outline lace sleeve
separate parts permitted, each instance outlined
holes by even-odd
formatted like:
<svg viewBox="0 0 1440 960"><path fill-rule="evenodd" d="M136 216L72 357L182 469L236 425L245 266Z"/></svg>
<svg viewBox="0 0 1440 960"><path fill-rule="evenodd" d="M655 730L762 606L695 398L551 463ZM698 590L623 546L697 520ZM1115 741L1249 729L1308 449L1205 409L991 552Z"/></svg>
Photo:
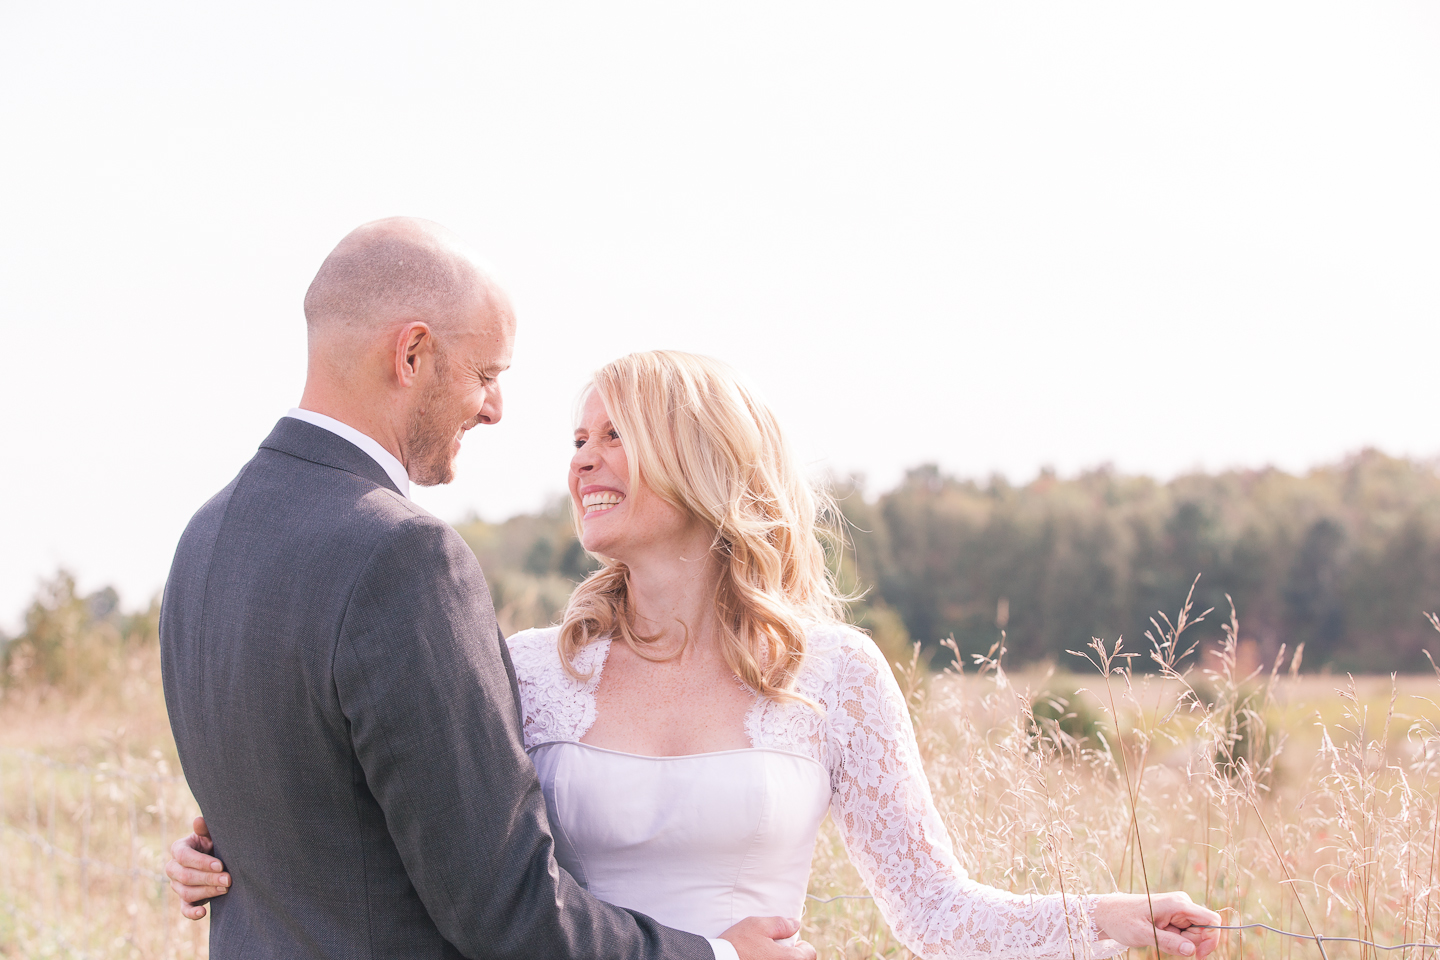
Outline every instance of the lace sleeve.
<svg viewBox="0 0 1440 960"><path fill-rule="evenodd" d="M1099 940L1091 917L1093 897L1019 896L971 881L955 856L949 836L934 805L903 696L879 650L867 639L842 650L826 700L828 750L832 780L832 808L848 853L894 932L911 950L926 958L1094 958L1114 956L1124 948L1112 940Z"/></svg>

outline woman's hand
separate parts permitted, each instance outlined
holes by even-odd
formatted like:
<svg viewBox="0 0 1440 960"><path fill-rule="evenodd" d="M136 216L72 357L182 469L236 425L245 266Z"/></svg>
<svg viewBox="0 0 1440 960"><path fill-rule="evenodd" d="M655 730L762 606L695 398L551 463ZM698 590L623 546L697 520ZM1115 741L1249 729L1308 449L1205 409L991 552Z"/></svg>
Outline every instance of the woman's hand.
<svg viewBox="0 0 1440 960"><path fill-rule="evenodd" d="M206 915L205 901L227 893L232 879L225 872L223 862L209 855L213 850L213 843L203 817L196 817L193 823L194 833L171 844L172 860L165 864L165 873L170 879L170 887L184 902L180 912L189 919L198 920Z"/></svg>
<svg viewBox="0 0 1440 960"><path fill-rule="evenodd" d="M1097 897L1094 917L1102 938L1114 940L1128 947L1144 947L1158 945L1162 952L1175 955L1205 957L1218 945L1220 931L1212 928L1221 924L1223 920L1217 913L1194 903L1184 892L1170 892L1152 895L1115 893Z"/></svg>

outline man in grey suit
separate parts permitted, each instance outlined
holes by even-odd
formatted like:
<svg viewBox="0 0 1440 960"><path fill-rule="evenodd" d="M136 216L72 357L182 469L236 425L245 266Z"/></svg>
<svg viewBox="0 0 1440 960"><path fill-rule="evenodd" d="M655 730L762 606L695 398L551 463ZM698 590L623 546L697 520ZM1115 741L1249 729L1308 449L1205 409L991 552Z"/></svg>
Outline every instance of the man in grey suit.
<svg viewBox="0 0 1440 960"><path fill-rule="evenodd" d="M161 627L165 695L182 765L214 839L192 836L166 870L177 883L212 887L212 957L320 957L628 958L812 960L814 949L775 942L796 932L794 921L752 917L710 942L592 898L555 864L540 784L523 749L515 678L480 567L457 533L407 499L408 483L448 483L464 432L502 417L498 377L509 365L516 323L508 299L452 234L424 221L394 219L365 225L346 237L321 267L305 299L310 361L301 406L282 419L239 475L195 515L180 541L164 594Z"/></svg>

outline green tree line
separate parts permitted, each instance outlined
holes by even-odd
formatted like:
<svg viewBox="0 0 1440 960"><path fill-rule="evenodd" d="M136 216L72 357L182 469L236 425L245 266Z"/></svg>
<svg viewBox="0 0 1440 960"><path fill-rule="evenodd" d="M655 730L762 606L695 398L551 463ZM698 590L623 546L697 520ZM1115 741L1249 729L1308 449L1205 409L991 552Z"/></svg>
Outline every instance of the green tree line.
<svg viewBox="0 0 1440 960"><path fill-rule="evenodd" d="M901 485L869 503L854 490L842 502L851 527L860 582L873 585L872 601L897 610L911 636L928 645L952 635L963 653L985 652L1005 626L1010 662L1052 660L1067 666L1067 650L1081 649L1092 637L1130 639L1130 650L1144 650L1144 633L1157 610L1176 610L1197 574L1196 607L1228 616L1227 593L1240 613L1241 634L1263 663L1304 643L1304 668L1360 672L1429 670L1423 653L1436 637L1423 614L1440 609L1440 475L1435 464L1395 458L1368 450L1298 477L1276 469L1195 473L1166 482L1099 469L1066 479L1047 472L1022 487L996 477L984 483L945 475L932 465L910 471ZM1219 616L1211 615L1208 635L1218 640Z"/></svg>
<svg viewBox="0 0 1440 960"><path fill-rule="evenodd" d="M1438 648L1425 614L1440 610L1440 474L1435 463L1399 459L1369 450L1298 476L1274 469L1195 473L1166 482L1099 469L1065 479L1047 471L1025 485L951 477L930 464L910 471L898 487L872 498L855 482L835 484L845 543L831 544L841 583L857 597L850 614L895 659L905 656L912 638L944 662L941 640L952 638L963 655L986 653L1005 630L1008 663L1048 661L1074 668L1065 651L1083 648L1092 637L1126 637L1131 651L1144 649L1143 635L1158 610L1176 610L1197 574L1196 607L1228 614L1227 593L1240 614L1241 634L1261 663L1304 643L1304 668L1368 673L1430 669L1424 653ZM154 642L158 603L132 613L122 612L113 588L79 596L73 578L63 571L40 587L17 637L0 636L0 687L33 684L74 689L114 669L126 649ZM472 518L456 525L480 561L505 632L556 622L574 585L597 565L577 543L567 500L557 500L544 510L492 524ZM1218 638L1218 614L1197 635Z"/></svg>

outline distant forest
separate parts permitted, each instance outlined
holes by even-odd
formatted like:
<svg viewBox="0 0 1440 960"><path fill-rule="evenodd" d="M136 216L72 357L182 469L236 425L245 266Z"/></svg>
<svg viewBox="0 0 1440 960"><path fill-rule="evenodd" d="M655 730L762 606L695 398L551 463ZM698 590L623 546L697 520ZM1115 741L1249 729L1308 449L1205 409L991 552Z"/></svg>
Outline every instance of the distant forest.
<svg viewBox="0 0 1440 960"><path fill-rule="evenodd" d="M1193 635L1207 644L1217 642L1233 596L1239 616L1242 653L1253 667L1272 663L1283 643L1291 655L1304 644L1303 670L1365 673L1430 670L1426 650L1440 659L1440 638L1424 615L1440 611L1440 470L1437 464L1398 459L1367 451L1299 477L1272 469L1188 475L1166 482L1099 469L1065 479L1046 472L1026 485L954 478L929 465L912 470L897 488L871 498L853 482L834 485L847 543L832 554L843 587L857 596L850 619L870 632L892 660L907 659L912 641L919 641L934 666L948 660L940 641L952 637L965 659L988 650L1006 633L1006 662L1014 666L1045 661L1073 670L1085 668L1065 651L1082 649L1092 637L1126 639L1126 650L1145 652L1145 632L1159 610L1174 614L1198 573L1195 610L1216 609ZM126 613L109 587L84 597L64 570L39 588L18 637L0 636L0 689L32 682L79 689L115 672L127 652L155 641L159 604ZM544 511L492 524L473 519L456 525L481 561L503 629L509 632L558 620L573 586L596 566L575 539L568 503L560 500Z"/></svg>
<svg viewBox="0 0 1440 960"><path fill-rule="evenodd" d="M1197 574L1196 609L1216 608L1195 636L1216 641L1233 596L1247 650L1260 663L1304 643L1303 669L1363 672L1430 670L1422 650L1440 654L1440 638L1424 615L1440 609L1440 473L1435 465L1366 451L1298 477L1273 468L1188 475L1166 482L1099 469L1066 479L1047 472L1026 485L952 477L929 465L911 470L897 488L870 499L854 483L835 486L849 541L839 559L842 583L863 595L851 613L892 656L900 656L913 638L934 654L943 638L952 637L963 654L984 653L1005 633L1009 664L1048 660L1073 669L1078 663L1065 651L1082 648L1093 637L1127 639L1127 649L1142 650L1150 618L1163 609L1173 615ZM560 615L570 588L594 566L574 538L568 506L561 501L543 512L493 524L472 520L458 525L487 573L503 625L510 630L550 622Z"/></svg>

